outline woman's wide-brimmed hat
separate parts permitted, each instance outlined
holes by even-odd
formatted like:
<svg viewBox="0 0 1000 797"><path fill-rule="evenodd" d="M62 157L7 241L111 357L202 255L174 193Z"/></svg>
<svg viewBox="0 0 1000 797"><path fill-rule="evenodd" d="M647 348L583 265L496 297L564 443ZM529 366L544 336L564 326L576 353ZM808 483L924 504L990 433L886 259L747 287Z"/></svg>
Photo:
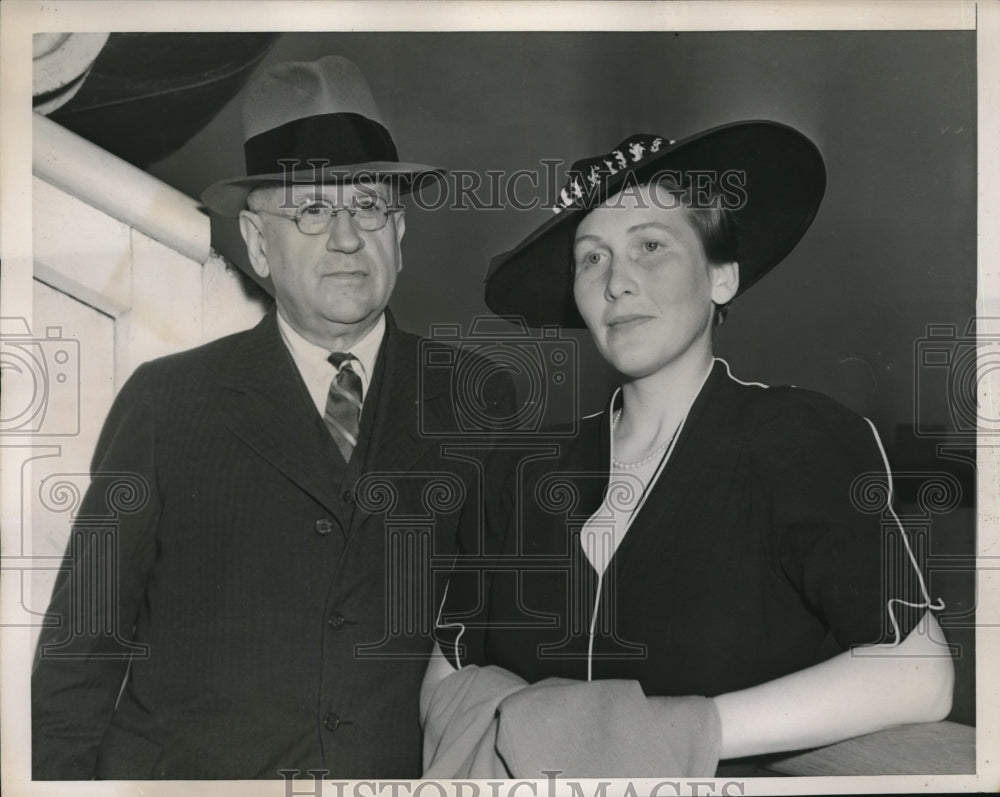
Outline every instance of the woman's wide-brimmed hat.
<svg viewBox="0 0 1000 797"><path fill-rule="evenodd" d="M647 134L632 135L610 153L575 162L554 205L554 215L515 248L492 259L486 280L485 302L498 315L521 316L532 327L555 324L567 327L585 327L573 299L572 246L577 225L590 210L631 187L662 179L714 188L718 200L735 215L741 294L788 255L812 223L825 190L826 176L822 156L811 140L789 126L769 121L744 121L717 127L678 141Z"/></svg>
<svg viewBox="0 0 1000 797"><path fill-rule="evenodd" d="M203 204L223 216L236 217L245 206L247 195L256 187L269 184L312 183L335 183L394 180L403 193L436 181L445 171L431 166L400 161L391 135L377 107L367 82L356 64L341 56L327 56L311 62L288 62L272 65L254 77L244 92L243 125L246 175L217 181L202 193Z"/></svg>

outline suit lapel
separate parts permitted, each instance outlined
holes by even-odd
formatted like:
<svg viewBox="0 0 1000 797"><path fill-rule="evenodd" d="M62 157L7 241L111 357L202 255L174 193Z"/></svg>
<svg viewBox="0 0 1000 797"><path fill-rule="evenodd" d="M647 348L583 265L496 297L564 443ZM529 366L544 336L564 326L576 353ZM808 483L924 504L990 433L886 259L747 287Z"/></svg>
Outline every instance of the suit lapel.
<svg viewBox="0 0 1000 797"><path fill-rule="evenodd" d="M319 417L277 327L276 315L273 308L259 324L241 339L220 377L220 385L224 391L225 424L252 449L335 515L337 511L335 488L340 478L328 446L331 442L319 423Z"/></svg>
<svg viewBox="0 0 1000 797"><path fill-rule="evenodd" d="M366 400L362 428L370 433L365 448L361 478L370 473L398 474L408 471L427 450L441 441L422 432L422 419L433 418L424 429L440 429L439 413L446 411L450 386L447 375L441 375L433 369L423 369L424 382L420 381L420 339L398 329L390 312L386 310L386 332L380 352L373 382L377 386L372 407ZM354 515L352 531L370 515L359 506ZM375 414L368 418L369 411Z"/></svg>

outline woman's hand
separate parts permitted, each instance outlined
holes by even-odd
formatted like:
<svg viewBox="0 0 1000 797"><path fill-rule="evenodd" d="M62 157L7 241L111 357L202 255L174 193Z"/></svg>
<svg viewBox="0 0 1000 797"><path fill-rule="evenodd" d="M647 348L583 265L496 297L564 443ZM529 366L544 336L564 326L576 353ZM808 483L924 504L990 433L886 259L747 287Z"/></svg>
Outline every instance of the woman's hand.
<svg viewBox="0 0 1000 797"><path fill-rule="evenodd" d="M722 725L722 758L732 758L820 746L899 725L942 720L950 712L954 677L953 663L936 618L929 611L914 629L899 645L859 647L806 669L760 685L715 697Z"/></svg>

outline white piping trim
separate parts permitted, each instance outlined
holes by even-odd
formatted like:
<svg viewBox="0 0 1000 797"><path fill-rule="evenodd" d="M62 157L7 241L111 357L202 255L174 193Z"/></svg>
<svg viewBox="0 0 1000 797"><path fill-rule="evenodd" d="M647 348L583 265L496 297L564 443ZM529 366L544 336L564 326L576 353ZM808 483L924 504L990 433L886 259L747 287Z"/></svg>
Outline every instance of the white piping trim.
<svg viewBox="0 0 1000 797"><path fill-rule="evenodd" d="M462 664L458 653L460 641L466 630L465 624L459 623L442 624L441 619L450 586L450 580L446 584L435 622L435 628L441 629L450 628L460 628L455 640L454 651L455 660L453 666L458 670L462 669ZM448 660L447 652L442 652L446 660Z"/></svg>
<svg viewBox="0 0 1000 797"><path fill-rule="evenodd" d="M602 571L598 576L595 599L588 635L587 677L588 682L593 680L592 669L593 659L592 661L595 631L602 591L604 574Z"/></svg>
<svg viewBox="0 0 1000 797"><path fill-rule="evenodd" d="M768 389L772 386L758 382L749 382L741 380L733 376L729 365L727 361L721 358L715 357L712 362L718 362L722 363L726 371L727 375L732 381L745 386L754 386Z"/></svg>
<svg viewBox="0 0 1000 797"><path fill-rule="evenodd" d="M888 483L887 509L899 530L907 556L915 571L924 602L917 603L897 598L889 598L886 606L893 632L894 641L881 644L885 646L896 646L902 641L899 627L894 610L894 604L916 608L925 608L938 611L943 609L945 605L942 599L932 602L924 578L909 542L908 536L893 507L893 479L889 462L878 432L871 420L862 416L871 430L880 454L886 474ZM745 382L733 376L728 363L720 358L714 358L723 363L729 378L741 385L769 388L770 386L757 382Z"/></svg>
<svg viewBox="0 0 1000 797"><path fill-rule="evenodd" d="M595 592L595 598L588 633L587 678L587 682L592 681L592 660L595 631L603 584L603 571L598 576L597 586ZM614 414L612 410L622 389L619 384L611 398L607 409L608 419L607 423L608 445L609 452L613 452L613 445L614 429L613 418ZM581 548L583 540L581 536L580 540ZM600 415L599 411L593 415ZM582 552L586 558L586 551ZM610 458L613 459L613 453Z"/></svg>
<svg viewBox="0 0 1000 797"><path fill-rule="evenodd" d="M706 372L697 391L693 395L681 421L674 434L669 446L665 451L656 470L645 487L638 504L630 513L626 521L622 534L622 540L640 512L666 466L686 424L691 408L703 390L708 379L714 369L715 357ZM587 680L592 680L593 647L596 624L602 591L604 571L599 574L594 607L590 624L588 637ZM620 385L612 396L608 409L609 460L609 485L614 469L614 426L612 409L621 390ZM617 547L608 558L605 568L605 572L612 563Z"/></svg>
<svg viewBox="0 0 1000 797"><path fill-rule="evenodd" d="M924 578L910 545L907 534L893 507L893 479L888 459L876 428L870 419L864 417L872 432L885 469L888 483L887 509L899 530L907 556L915 571L923 602L917 603L897 598L889 598L886 606L893 632L894 641L878 645L885 647L894 647L902 642L899 626L893 608L893 604L938 611L945 608L944 601L940 598L935 602L931 600Z"/></svg>

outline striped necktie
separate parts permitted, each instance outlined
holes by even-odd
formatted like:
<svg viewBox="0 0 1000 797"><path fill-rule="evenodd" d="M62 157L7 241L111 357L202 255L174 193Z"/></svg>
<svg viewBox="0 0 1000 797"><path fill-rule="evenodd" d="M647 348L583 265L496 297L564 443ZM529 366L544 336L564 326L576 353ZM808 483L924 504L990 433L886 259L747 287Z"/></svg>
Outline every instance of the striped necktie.
<svg viewBox="0 0 1000 797"><path fill-rule="evenodd" d="M361 379L351 366L351 361L356 359L353 355L334 351L327 359L338 371L331 383L328 393L324 416L324 421L345 461L349 462L358 439L360 415L362 406L362 384Z"/></svg>

